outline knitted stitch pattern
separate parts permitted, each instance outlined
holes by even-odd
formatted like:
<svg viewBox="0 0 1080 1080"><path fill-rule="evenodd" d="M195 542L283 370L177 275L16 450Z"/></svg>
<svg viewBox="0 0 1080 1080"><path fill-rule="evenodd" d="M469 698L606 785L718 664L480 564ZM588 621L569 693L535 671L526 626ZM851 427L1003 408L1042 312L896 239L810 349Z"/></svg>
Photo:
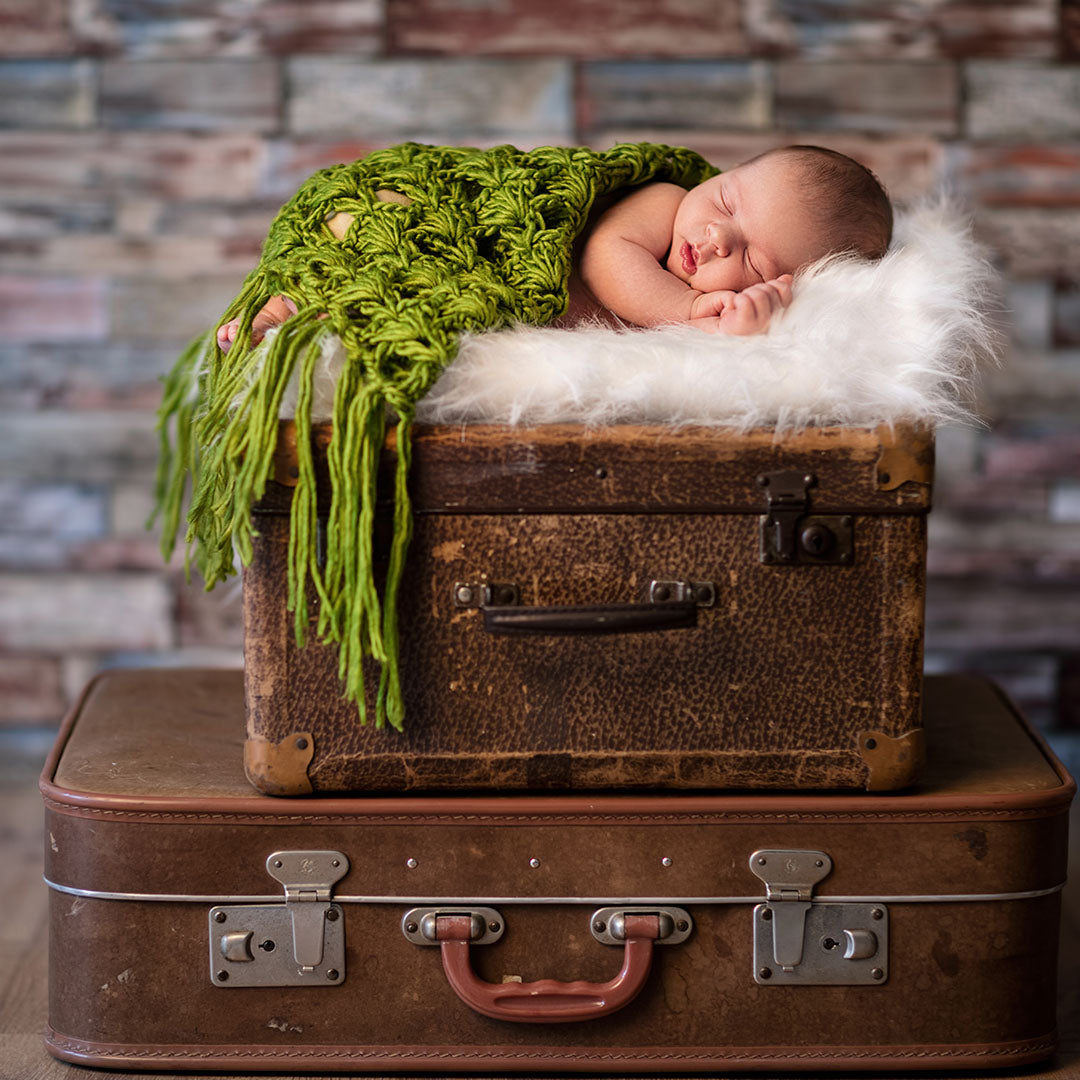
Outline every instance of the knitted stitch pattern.
<svg viewBox="0 0 1080 1080"><path fill-rule="evenodd" d="M657 179L691 188L717 171L692 151L655 144L623 144L606 151L549 147L523 152L507 145L488 150L407 143L317 173L302 185L273 221L261 259L220 321L239 319L238 333L227 355L216 345L216 330L191 343L167 379L159 426L162 444L157 489L166 558L175 545L189 472L193 482L185 540L209 588L252 559L251 504L262 496L272 464L282 394L295 373L300 381L295 420L300 470L291 505L288 590L297 643L303 645L308 624L308 589L318 598L318 638L338 645L344 690L365 719L363 656L381 663L375 722L402 726L403 708L397 658L397 592L412 527L406 482L414 406L453 358L460 334L517 322L544 325L565 312L573 242L583 228L595 197ZM323 339L338 334L348 357L336 389L328 461L332 489L323 562L317 550L316 488L311 443L311 385ZM386 435L388 405L397 416L393 538L381 598L373 574L373 533L379 453ZM251 347L251 320L277 293L291 297L299 311L262 344ZM342 211L355 219L342 240L331 232L326 221ZM401 202L384 201L379 191L406 196Z"/></svg>

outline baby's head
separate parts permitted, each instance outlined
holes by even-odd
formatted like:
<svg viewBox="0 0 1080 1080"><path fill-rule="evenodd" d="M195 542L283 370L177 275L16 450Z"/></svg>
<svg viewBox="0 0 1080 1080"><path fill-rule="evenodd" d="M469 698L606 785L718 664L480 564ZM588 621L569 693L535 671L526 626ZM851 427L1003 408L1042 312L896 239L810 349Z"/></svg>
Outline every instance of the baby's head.
<svg viewBox="0 0 1080 1080"><path fill-rule="evenodd" d="M798 197L803 207L820 230L823 241L828 248L827 253L852 253L874 261L884 256L891 240L893 221L892 207L883 186L868 168L846 155L830 149L805 145L793 145L769 152L746 163L772 159L788 164L799 184Z"/></svg>
<svg viewBox="0 0 1080 1080"><path fill-rule="evenodd" d="M873 260L884 255L892 235L892 211L887 195L874 174L854 160L833 150L810 146L790 146L766 152L691 189L682 200L676 214L666 268L699 291L740 290L758 282L788 274L831 253L851 253Z"/></svg>

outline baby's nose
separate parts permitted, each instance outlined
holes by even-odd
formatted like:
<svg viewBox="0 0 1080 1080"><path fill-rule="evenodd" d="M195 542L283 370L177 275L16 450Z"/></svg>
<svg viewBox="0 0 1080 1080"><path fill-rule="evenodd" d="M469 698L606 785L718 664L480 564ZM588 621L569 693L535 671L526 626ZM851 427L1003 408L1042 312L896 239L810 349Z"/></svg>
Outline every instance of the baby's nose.
<svg viewBox="0 0 1080 1080"><path fill-rule="evenodd" d="M706 226L706 236L715 248L717 257L725 257L731 253L731 241L727 229L720 222L713 222Z"/></svg>

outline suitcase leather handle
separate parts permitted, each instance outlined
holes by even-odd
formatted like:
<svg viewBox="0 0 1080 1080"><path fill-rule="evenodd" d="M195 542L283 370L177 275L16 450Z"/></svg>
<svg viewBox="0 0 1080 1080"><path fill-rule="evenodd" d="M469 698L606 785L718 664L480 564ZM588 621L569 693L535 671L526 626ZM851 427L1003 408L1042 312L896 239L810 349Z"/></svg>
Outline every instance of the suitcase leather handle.
<svg viewBox="0 0 1080 1080"><path fill-rule="evenodd" d="M656 604L621 604L590 606L523 607L515 605L483 607L484 630L496 634L595 634L641 632L691 627L697 624L697 603L689 602Z"/></svg>
<svg viewBox="0 0 1080 1080"><path fill-rule="evenodd" d="M548 979L531 982L490 983L479 978L472 969L469 952L469 940L472 930L470 915L438 916L436 934L441 946L443 966L448 981L459 997L475 1011L495 1019L538 1023L579 1021L607 1015L627 1005L642 989L651 968L653 944L660 934L659 919L656 915L627 915L625 919L625 942L622 968L614 978L602 983L583 981L564 982Z"/></svg>

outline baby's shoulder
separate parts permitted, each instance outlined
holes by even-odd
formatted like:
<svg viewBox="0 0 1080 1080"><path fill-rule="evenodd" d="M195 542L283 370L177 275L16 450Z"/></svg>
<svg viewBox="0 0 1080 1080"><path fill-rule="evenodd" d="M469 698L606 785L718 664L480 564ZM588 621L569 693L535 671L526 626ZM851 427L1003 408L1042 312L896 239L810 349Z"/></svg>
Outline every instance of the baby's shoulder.
<svg viewBox="0 0 1080 1080"><path fill-rule="evenodd" d="M634 188L623 194L604 209L597 220L598 226L622 229L638 223L666 227L672 223L686 190L675 184L664 182L652 182Z"/></svg>
<svg viewBox="0 0 1080 1080"><path fill-rule="evenodd" d="M677 184L661 181L656 181L643 184L630 190L616 205L620 206L643 207L659 209L670 208L674 211L688 192Z"/></svg>

